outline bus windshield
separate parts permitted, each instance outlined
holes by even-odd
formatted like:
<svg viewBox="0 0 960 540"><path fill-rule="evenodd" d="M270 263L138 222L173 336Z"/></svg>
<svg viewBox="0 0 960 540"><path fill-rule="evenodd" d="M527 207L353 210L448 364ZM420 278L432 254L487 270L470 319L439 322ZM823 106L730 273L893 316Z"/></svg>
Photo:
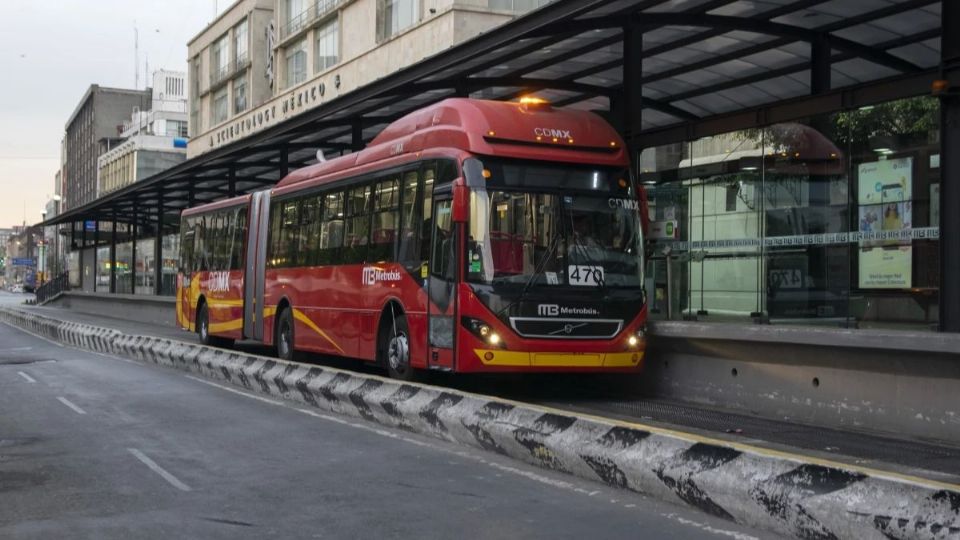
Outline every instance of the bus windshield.
<svg viewBox="0 0 960 540"><path fill-rule="evenodd" d="M484 187L473 186L471 190L471 212L466 262L468 281L485 284L518 284L522 286L619 287L642 287L642 239L639 206L632 189L619 180L624 176L623 171L594 171L582 169L583 178L574 178L569 167L564 169L565 180L573 185L562 191L548 188L526 189L514 186L499 188L491 170L484 173L491 181Z"/></svg>

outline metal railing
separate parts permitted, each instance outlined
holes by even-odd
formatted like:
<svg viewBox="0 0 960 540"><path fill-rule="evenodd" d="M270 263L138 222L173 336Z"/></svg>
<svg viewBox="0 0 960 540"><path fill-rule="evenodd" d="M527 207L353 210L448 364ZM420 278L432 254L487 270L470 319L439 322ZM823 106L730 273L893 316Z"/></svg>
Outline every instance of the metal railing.
<svg viewBox="0 0 960 540"><path fill-rule="evenodd" d="M230 76L231 72L231 67L228 63L228 65L220 67L219 69L212 69L210 75L210 85L213 86L225 80Z"/></svg>
<svg viewBox="0 0 960 540"><path fill-rule="evenodd" d="M308 27L320 18L323 17L338 7L342 0L316 0L304 11L290 18L285 25L281 27L280 38L281 41L291 36Z"/></svg>
<svg viewBox="0 0 960 540"><path fill-rule="evenodd" d="M250 57L249 52L244 52L237 55L235 60L234 67L234 73L238 72L246 68L250 63Z"/></svg>
<svg viewBox="0 0 960 540"><path fill-rule="evenodd" d="M69 290L69 274L66 271L51 280L44 283L35 290L36 304L41 305L52 299L61 293Z"/></svg>

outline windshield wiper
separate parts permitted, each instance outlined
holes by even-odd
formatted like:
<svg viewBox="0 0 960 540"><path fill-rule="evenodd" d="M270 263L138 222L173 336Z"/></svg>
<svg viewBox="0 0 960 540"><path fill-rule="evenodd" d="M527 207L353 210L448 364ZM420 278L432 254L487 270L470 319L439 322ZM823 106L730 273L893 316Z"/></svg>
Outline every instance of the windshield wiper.
<svg viewBox="0 0 960 540"><path fill-rule="evenodd" d="M505 312L523 300L537 278L543 271L547 263L559 244L560 238L564 235L560 234L554 234L550 242L547 247L547 251L540 258L534 268L534 271L525 283L518 296L506 306L497 312L498 318Z"/></svg>

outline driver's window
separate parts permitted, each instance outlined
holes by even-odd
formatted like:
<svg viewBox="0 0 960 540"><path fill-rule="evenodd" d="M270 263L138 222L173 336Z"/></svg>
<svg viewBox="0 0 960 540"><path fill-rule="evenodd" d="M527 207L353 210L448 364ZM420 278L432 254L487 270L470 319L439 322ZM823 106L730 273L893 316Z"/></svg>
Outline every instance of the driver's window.
<svg viewBox="0 0 960 540"><path fill-rule="evenodd" d="M444 200L436 202L434 212L434 229L431 262L431 275L447 281L453 281L455 277L454 270L454 253L456 240L453 233L452 210L452 200Z"/></svg>

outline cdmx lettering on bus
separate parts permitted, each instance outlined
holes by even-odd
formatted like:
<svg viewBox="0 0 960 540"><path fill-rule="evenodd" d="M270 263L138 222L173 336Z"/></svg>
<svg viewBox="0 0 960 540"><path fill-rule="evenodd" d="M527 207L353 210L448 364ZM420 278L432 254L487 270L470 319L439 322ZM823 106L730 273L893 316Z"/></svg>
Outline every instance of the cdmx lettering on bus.
<svg viewBox="0 0 960 540"><path fill-rule="evenodd" d="M211 292L225 292L229 290L230 280L230 273L227 271L220 271L216 272L209 272L207 289Z"/></svg>
<svg viewBox="0 0 960 540"><path fill-rule="evenodd" d="M547 137L551 137L562 138L567 139L572 138L570 130L565 130L549 128L538 127L533 129L536 136Z"/></svg>

